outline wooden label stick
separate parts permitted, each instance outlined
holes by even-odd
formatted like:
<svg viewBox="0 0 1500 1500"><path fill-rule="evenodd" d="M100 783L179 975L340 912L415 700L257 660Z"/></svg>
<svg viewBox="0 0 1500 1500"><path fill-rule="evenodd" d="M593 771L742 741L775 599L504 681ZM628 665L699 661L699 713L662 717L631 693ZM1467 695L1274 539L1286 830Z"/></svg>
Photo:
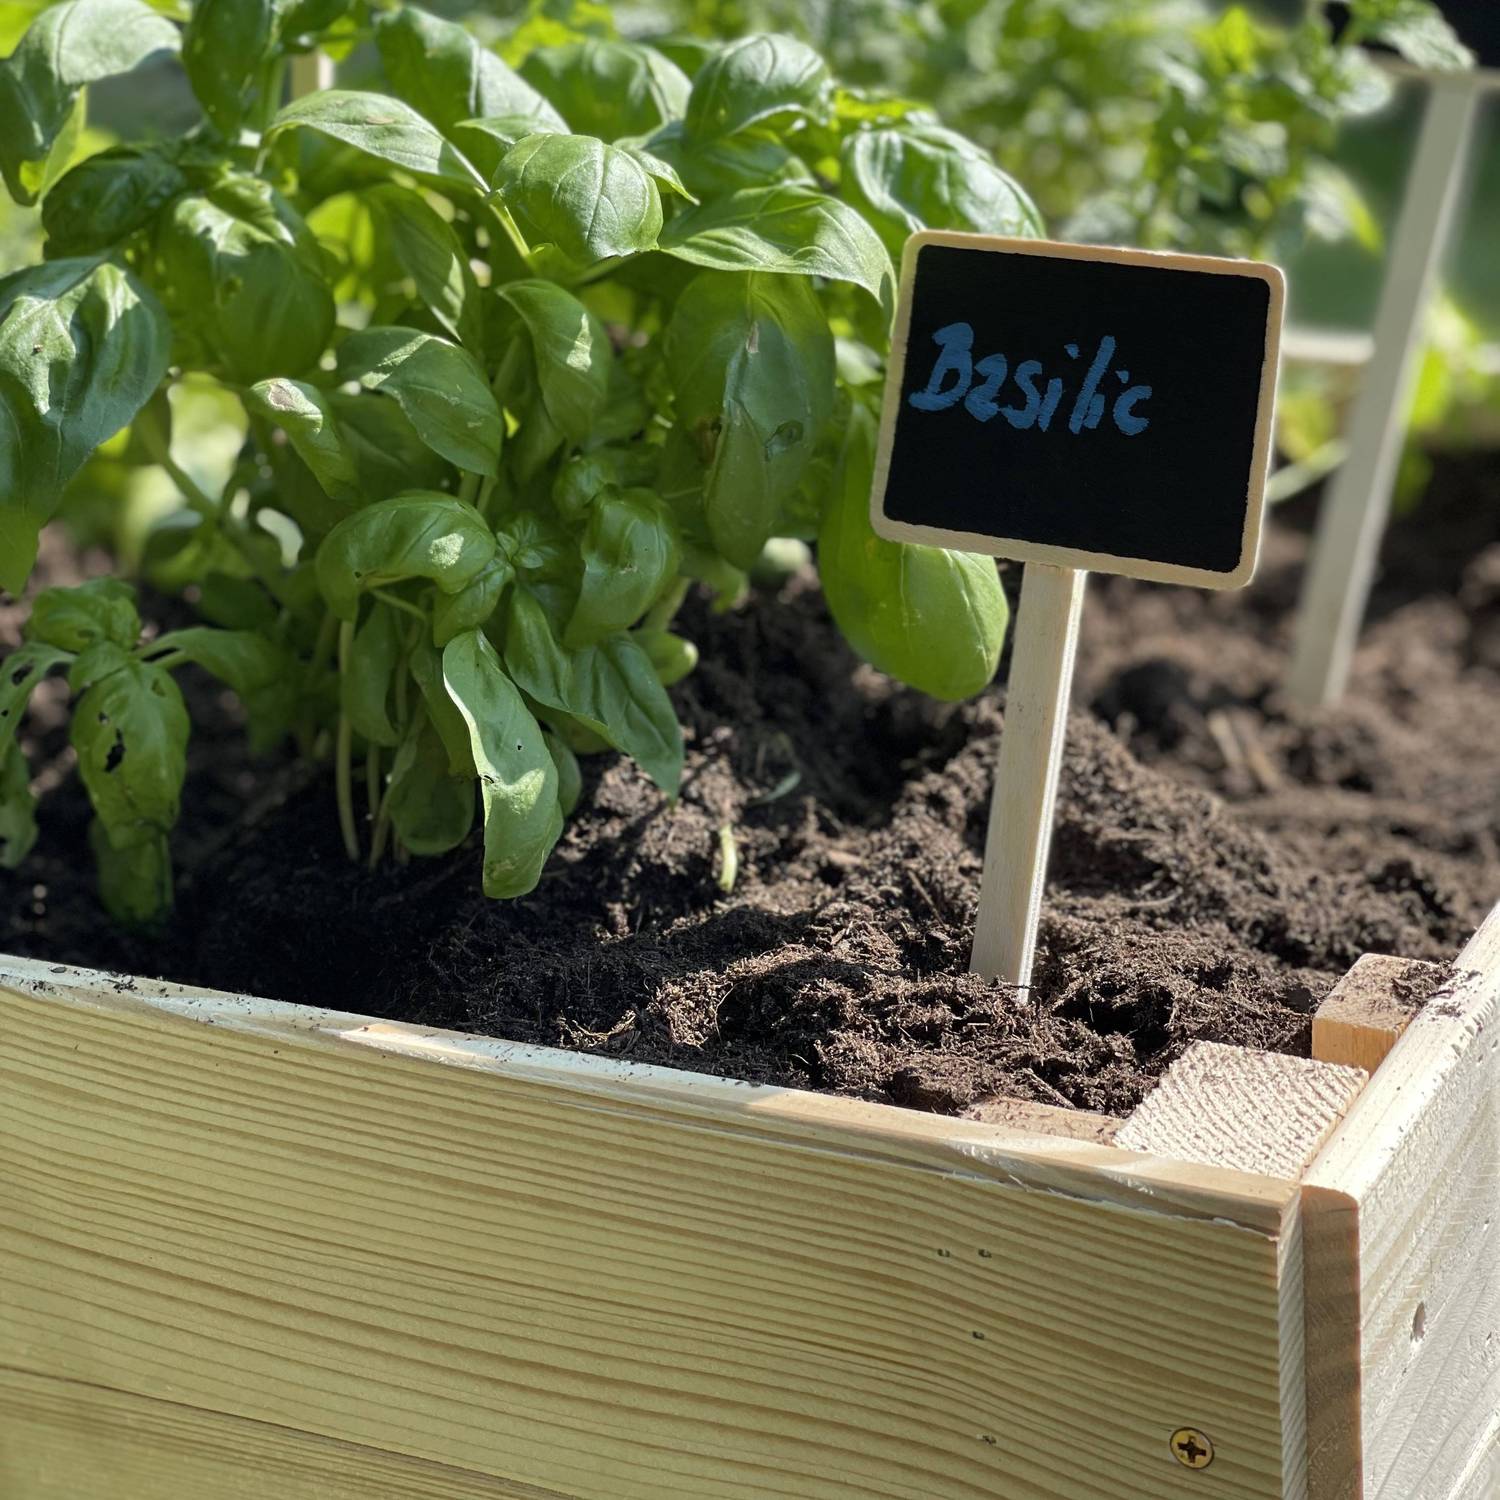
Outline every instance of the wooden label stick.
<svg viewBox="0 0 1500 1500"><path fill-rule="evenodd" d="M1250 580L1258 554L1284 288L1277 268L1252 262L924 230L906 243L871 503L871 526L888 540L960 549L1025 562L998 774L984 859L972 969L1022 988L1030 983L1087 570L1211 588L1239 587Z"/></svg>
<svg viewBox="0 0 1500 1500"><path fill-rule="evenodd" d="M1016 625L998 773L992 799L970 971L1029 988L1052 830L1054 806L1066 731L1069 698L1087 573L1033 562L1025 567Z"/></svg>

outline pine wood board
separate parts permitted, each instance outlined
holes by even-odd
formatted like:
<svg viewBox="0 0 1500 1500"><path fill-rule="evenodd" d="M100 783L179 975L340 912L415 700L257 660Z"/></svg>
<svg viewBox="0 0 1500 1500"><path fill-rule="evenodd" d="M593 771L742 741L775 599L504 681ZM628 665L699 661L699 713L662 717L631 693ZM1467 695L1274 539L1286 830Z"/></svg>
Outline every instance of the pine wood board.
<svg viewBox="0 0 1500 1500"><path fill-rule="evenodd" d="M1153 1500L1198 1492L1166 1444L1183 1424L1214 1433L1216 1493L1234 1500L1286 1495L1287 1452L1299 1449L1302 1402L1294 1183L1155 1160L1101 1146L867 1106L220 997L142 997L11 964L0 980L6 1047L0 1057L1 1186L18 1211L0 1221L0 1361L28 1372L415 1459L578 1500L930 1500L985 1500L1014 1491L1047 1500Z"/></svg>

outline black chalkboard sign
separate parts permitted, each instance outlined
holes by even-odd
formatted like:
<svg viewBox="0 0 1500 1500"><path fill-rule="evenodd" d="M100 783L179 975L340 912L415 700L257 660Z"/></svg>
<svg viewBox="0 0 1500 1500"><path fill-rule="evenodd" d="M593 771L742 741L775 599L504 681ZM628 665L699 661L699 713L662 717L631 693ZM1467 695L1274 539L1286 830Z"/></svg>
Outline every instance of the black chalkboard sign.
<svg viewBox="0 0 1500 1500"><path fill-rule="evenodd" d="M923 230L906 247L872 503L873 527L886 537L1057 565L1219 588L1248 582L1257 556L1284 288L1279 270L1259 263Z"/></svg>

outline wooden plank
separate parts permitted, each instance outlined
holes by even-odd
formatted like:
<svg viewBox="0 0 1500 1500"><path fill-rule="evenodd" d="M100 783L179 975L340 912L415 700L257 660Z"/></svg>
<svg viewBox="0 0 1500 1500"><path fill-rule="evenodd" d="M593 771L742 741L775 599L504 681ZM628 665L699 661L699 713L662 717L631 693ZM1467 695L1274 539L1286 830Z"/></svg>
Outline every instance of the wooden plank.
<svg viewBox="0 0 1500 1500"><path fill-rule="evenodd" d="M1012 1132L1060 1137L1106 1144L1113 1142L1124 1122L1122 1118L1025 1100L997 1098L980 1102L965 1112L965 1118L987 1124L1001 1126Z"/></svg>
<svg viewBox="0 0 1500 1500"><path fill-rule="evenodd" d="M515 1487L495 1478L290 1430L79 1383L0 1368L0 1493L12 1500L272 1500L560 1500L539 1489Z"/></svg>
<svg viewBox="0 0 1500 1500"><path fill-rule="evenodd" d="M1361 957L1319 1006L1313 1020L1312 1055L1321 1061L1362 1068L1372 1074L1389 1054L1443 973L1442 966L1425 961L1370 954Z"/></svg>
<svg viewBox="0 0 1500 1500"><path fill-rule="evenodd" d="M1215 1438L1214 1491L1228 1500L1302 1500L1300 1263L1295 1184L936 1117L229 997L114 993L105 981L7 961L1 974L0 1197L14 1208L0 1219L0 1363L449 1465L580 1500L978 1500L1014 1492L1049 1500L1158 1500L1201 1493L1201 1477L1171 1459L1168 1435L1187 1424Z"/></svg>
<svg viewBox="0 0 1500 1500"><path fill-rule="evenodd" d="M999 979L1024 990L1030 987L1041 904L1044 891L1087 573L1030 562L1024 569L996 779L992 795L970 971Z"/></svg>
<svg viewBox="0 0 1500 1500"><path fill-rule="evenodd" d="M1363 1070L1216 1043L1197 1043L1188 1048L1114 1137L1117 1147L1297 1180L1355 1098L1367 1077Z"/></svg>
<svg viewBox="0 0 1500 1500"><path fill-rule="evenodd" d="M1328 1222L1339 1221L1346 1248L1330 1262L1349 1261L1325 1287L1309 1254L1308 1321L1337 1331L1335 1340L1353 1345L1362 1374L1360 1389L1327 1388L1309 1371L1310 1427L1313 1493L1320 1500L1439 1500L1474 1495L1500 1431L1500 914L1498 907L1458 958L1452 976L1417 1016L1318 1156L1306 1180L1306 1193Z"/></svg>

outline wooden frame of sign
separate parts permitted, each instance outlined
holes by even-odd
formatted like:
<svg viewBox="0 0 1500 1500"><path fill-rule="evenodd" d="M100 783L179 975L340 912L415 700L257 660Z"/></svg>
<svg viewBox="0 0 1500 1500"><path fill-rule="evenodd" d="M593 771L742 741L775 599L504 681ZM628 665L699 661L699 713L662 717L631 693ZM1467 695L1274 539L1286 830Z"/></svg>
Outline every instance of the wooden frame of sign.
<svg viewBox="0 0 1500 1500"><path fill-rule="evenodd" d="M1275 266L1208 257L940 231L921 231L906 244L871 496L871 525L882 538L1000 556L1026 564L1015 632L1006 718L982 874L971 968L1025 990L1030 985L1085 581L1089 569L1211 589L1243 586L1256 569L1273 426L1275 381L1285 300L1284 277ZM983 355L970 304L1036 355L1050 334L1070 376L1086 370L1063 417L1068 380L1053 374L1016 348ZM1122 360L1139 350L1158 363L1168 381L1134 379ZM1196 332L1161 339L1160 327L1179 312ZM912 350L912 326L918 319L940 353ZM1156 438L1141 442L1157 418L1143 410L1154 401L1162 413ZM1025 400L1000 406L1008 377ZM1099 340L1087 365L1081 340ZM933 370L922 386L923 354ZM994 475L1003 448L1005 473Z"/></svg>
<svg viewBox="0 0 1500 1500"><path fill-rule="evenodd" d="M921 1500L1043 1496L1064 1500L1493 1500L1500 1471L1500 909L1415 1019L1368 960L1329 998L1331 1051L1309 1060L1210 1045L1190 1051L1127 1122L1033 1104L993 1105L960 1119L0 955L0 1495L11 1500ZM1352 1020L1369 1076L1348 1062Z"/></svg>

